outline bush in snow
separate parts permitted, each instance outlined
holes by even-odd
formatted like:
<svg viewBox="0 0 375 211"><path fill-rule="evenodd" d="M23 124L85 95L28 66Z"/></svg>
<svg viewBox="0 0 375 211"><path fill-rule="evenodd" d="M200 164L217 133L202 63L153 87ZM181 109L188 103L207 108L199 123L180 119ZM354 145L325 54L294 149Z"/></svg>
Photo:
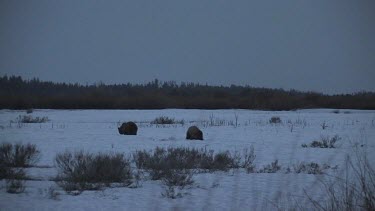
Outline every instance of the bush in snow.
<svg viewBox="0 0 375 211"><path fill-rule="evenodd" d="M241 156L238 152L230 153L229 151L221 152L214 154L214 150L199 149L179 147L180 148L170 148L166 149L158 147L151 151L137 151L132 155L138 169L144 169L150 173L151 179L156 180L162 179L171 170L181 170L192 169L212 171L227 171L232 168L240 168L246 165L241 160ZM249 160L248 159L246 166L250 165Z"/></svg>
<svg viewBox="0 0 375 211"><path fill-rule="evenodd" d="M80 151L75 153L68 152L62 153L57 155L55 161L59 172L57 177L58 183L61 186L68 192L75 190L79 190L80 191L90 189L97 189L104 185L108 186L112 183L120 183L128 187L132 182L133 177L130 165L131 161L122 154L96 154L96 155Z"/></svg>
<svg viewBox="0 0 375 211"><path fill-rule="evenodd" d="M162 177L162 181L165 187L164 186L164 191L161 195L164 197L171 198L173 199L182 197L183 195L182 191L185 187L190 186L194 183L193 178L192 180L193 174L192 170L184 169L168 169L169 170L166 170L163 179Z"/></svg>
<svg viewBox="0 0 375 211"><path fill-rule="evenodd" d="M268 164L258 171L260 173L275 173L281 169L281 167L278 163L278 160L276 160L270 164Z"/></svg>
<svg viewBox="0 0 375 211"><path fill-rule="evenodd" d="M334 148L338 147L336 145L337 141L341 139L338 135L335 135L335 136L331 138L327 136L323 136L322 135L321 140L315 140L308 145L306 144L302 144L301 146L305 148L309 147L316 148Z"/></svg>
<svg viewBox="0 0 375 211"><path fill-rule="evenodd" d="M331 181L321 181L324 187L323 192L324 200L320 199L316 200L305 192L308 199L313 205L316 210L328 211L341 210L347 211L358 210L369 211L375 210L375 168L367 157L367 152L364 150L358 150L358 147L355 151L355 158L347 157L346 164L346 171L340 173L340 175L333 177Z"/></svg>
<svg viewBox="0 0 375 211"><path fill-rule="evenodd" d="M2 163L1 165L0 163L0 179L13 179L18 180L27 178L26 177L26 175L23 169L15 169L7 166Z"/></svg>
<svg viewBox="0 0 375 211"><path fill-rule="evenodd" d="M270 118L269 123L273 124L277 124L281 123L281 118L276 116L272 117L271 116L271 120Z"/></svg>
<svg viewBox="0 0 375 211"><path fill-rule="evenodd" d="M48 121L49 121L48 117L33 117L30 115L25 115L21 116L21 114L16 120L17 123L44 123Z"/></svg>
<svg viewBox="0 0 375 211"><path fill-rule="evenodd" d="M255 163L254 165L254 161L256 157L256 156L254 152L254 147L252 146L251 145L250 149L245 149L244 152L244 161L242 165L242 167L246 169L247 173L254 173L256 168Z"/></svg>
<svg viewBox="0 0 375 211"><path fill-rule="evenodd" d="M0 165L7 167L29 167L36 163L39 160L40 156L40 152L36 147L36 145L32 144L17 144L3 143L0 147Z"/></svg>
<svg viewBox="0 0 375 211"><path fill-rule="evenodd" d="M300 162L300 163L293 165L294 172L297 173L317 174L322 174L324 170L330 168L328 165L325 165L321 166L317 163L312 162L310 163Z"/></svg>
<svg viewBox="0 0 375 211"><path fill-rule="evenodd" d="M135 162L138 169L143 169L147 170L150 174L152 180L158 180L163 178L167 173L170 169L194 169L200 167L200 163L211 158L212 156L212 152L203 151L203 150L184 148L170 148L166 149L158 147L152 151L148 151L144 150L142 151L137 151L133 154L133 158Z"/></svg>
<svg viewBox="0 0 375 211"><path fill-rule="evenodd" d="M168 170L167 170L165 175L162 180L164 185L171 186L177 186L183 188L187 186L192 185L194 182L192 178L193 174L191 170L183 169L170 169Z"/></svg>
<svg viewBox="0 0 375 211"><path fill-rule="evenodd" d="M25 188L24 183L25 182L21 180L9 179L11 180L6 180L6 190L8 193L17 194L24 192Z"/></svg>
<svg viewBox="0 0 375 211"><path fill-rule="evenodd" d="M151 120L151 124L184 124L184 120L180 120L178 121L173 118L170 118L166 116L162 116L155 118L152 122Z"/></svg>

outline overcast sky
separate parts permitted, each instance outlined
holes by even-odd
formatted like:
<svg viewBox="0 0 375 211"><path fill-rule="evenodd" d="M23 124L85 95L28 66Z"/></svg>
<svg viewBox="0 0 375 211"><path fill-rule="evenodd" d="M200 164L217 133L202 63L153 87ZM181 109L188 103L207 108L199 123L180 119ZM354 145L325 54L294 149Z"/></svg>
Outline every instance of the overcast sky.
<svg viewBox="0 0 375 211"><path fill-rule="evenodd" d="M375 91L375 0L319 0L310 1L298 0L250 1L207 0L129 1L121 0L117 1L71 0L52 1L48 0L26 0L22 1L0 0L0 75L19 75L26 78L38 77L43 80L66 82L93 83L101 81L105 83L141 83L150 81L156 78L163 81L196 82L218 85L228 85L233 84L263 87L318 91L326 93L349 93L363 90Z"/></svg>

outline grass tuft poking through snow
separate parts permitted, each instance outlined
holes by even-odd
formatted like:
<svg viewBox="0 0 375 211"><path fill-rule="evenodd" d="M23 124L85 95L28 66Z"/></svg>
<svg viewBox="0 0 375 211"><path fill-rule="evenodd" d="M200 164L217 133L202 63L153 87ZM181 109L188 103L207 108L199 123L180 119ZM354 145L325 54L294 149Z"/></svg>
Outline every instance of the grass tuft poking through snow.
<svg viewBox="0 0 375 211"><path fill-rule="evenodd" d="M347 156L345 165L347 166L344 175L334 176L331 182L321 181L323 185L323 190L324 200L319 200L313 199L305 190L305 194L311 204L314 206L315 210L330 211L341 210L348 211L357 210L370 211L375 210L375 170L367 157L368 155L366 151L355 147L355 153L354 157Z"/></svg>

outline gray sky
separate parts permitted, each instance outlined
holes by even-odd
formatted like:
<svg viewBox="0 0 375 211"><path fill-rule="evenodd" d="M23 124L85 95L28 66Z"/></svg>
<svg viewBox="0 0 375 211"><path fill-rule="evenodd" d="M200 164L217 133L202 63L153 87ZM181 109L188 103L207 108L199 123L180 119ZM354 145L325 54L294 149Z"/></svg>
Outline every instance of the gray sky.
<svg viewBox="0 0 375 211"><path fill-rule="evenodd" d="M211 0L123 1L66 0L62 1L38 0L26 0L22 1L0 0L0 75L20 75L26 78L38 77L43 80L86 83L102 81L108 83L147 82L156 78L163 81L170 80L225 85L236 84L275 88L309 90L327 93L348 93L362 90L375 91L375 0L316 0L312 1L296 0L281 1L277 0L243 1Z"/></svg>

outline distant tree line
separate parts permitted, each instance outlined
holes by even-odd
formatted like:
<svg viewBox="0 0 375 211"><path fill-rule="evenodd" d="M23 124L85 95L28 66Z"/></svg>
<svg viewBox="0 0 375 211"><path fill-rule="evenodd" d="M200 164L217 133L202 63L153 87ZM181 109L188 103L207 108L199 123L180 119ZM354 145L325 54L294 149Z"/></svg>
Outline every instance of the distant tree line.
<svg viewBox="0 0 375 211"><path fill-rule="evenodd" d="M90 85L73 84L48 82L37 79L25 80L18 76L2 76L0 79L0 109L25 109L29 108L62 109L154 109L173 108L196 109L227 109L231 108L246 109L275 110L289 110L307 108L364 109L375 109L375 93L371 92L363 92L352 94L329 95L313 92L304 92L293 90L288 91L281 89L257 88L246 86L213 86L194 83L184 83L178 84L174 81L162 82L156 79L154 81L144 84L124 84L106 85L102 83Z"/></svg>

